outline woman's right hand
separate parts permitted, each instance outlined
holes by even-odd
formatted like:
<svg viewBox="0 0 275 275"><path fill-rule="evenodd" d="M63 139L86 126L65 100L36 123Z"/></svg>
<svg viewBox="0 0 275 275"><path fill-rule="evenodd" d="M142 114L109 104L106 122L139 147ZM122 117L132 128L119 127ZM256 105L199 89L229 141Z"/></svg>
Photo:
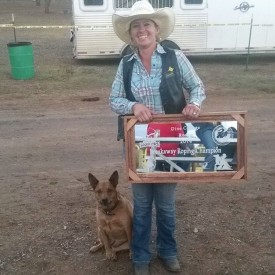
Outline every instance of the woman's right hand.
<svg viewBox="0 0 275 275"><path fill-rule="evenodd" d="M152 114L151 110L144 105L139 103L137 103L133 105L132 109L135 116L139 122L148 122L152 121Z"/></svg>

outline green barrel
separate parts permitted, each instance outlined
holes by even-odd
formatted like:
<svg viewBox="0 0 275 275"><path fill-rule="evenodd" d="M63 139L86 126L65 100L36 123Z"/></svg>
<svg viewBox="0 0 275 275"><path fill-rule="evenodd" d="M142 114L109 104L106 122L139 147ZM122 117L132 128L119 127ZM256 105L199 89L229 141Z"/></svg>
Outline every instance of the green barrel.
<svg viewBox="0 0 275 275"><path fill-rule="evenodd" d="M34 63L33 50L32 43L28 42L15 42L7 44L8 48L10 62L11 66L11 70L12 76L14 79L19 80L30 79L34 77Z"/></svg>

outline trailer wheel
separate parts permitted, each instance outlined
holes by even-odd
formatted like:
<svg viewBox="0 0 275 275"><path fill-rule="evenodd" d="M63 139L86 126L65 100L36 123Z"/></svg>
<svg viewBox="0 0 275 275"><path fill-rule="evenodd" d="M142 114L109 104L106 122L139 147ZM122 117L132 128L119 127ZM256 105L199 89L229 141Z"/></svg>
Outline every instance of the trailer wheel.
<svg viewBox="0 0 275 275"><path fill-rule="evenodd" d="M123 50L121 54L121 57L123 57L129 54L133 53L133 51L130 45L127 45Z"/></svg>
<svg viewBox="0 0 275 275"><path fill-rule="evenodd" d="M175 42L168 40L164 40L160 42L161 45L165 47L173 49L177 49L180 50L180 48Z"/></svg>

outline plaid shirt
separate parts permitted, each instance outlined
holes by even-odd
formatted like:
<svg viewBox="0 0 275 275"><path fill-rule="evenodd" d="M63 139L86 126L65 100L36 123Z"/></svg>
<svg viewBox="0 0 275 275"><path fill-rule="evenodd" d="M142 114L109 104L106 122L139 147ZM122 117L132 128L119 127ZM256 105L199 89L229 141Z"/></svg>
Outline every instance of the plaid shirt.
<svg viewBox="0 0 275 275"><path fill-rule="evenodd" d="M166 53L162 46L158 43L156 50L153 54L151 60L151 70L150 75L145 69L137 53L132 56L128 62L133 58L137 59L134 63L131 84L131 89L136 101L136 102L129 101L126 97L123 80L123 61L121 60L112 86L112 90L109 99L109 105L114 112L121 115L132 114L132 108L135 103L138 102L143 104L156 113L164 113L159 90L162 76L162 65L161 54ZM189 95L189 102L195 102L201 104L205 97L204 85L181 50L175 50L176 55L180 71L182 85Z"/></svg>

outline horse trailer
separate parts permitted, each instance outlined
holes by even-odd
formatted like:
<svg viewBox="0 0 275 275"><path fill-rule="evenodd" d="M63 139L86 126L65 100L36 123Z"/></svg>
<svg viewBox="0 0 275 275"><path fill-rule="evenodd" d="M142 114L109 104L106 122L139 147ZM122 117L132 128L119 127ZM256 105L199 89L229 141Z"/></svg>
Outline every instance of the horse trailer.
<svg viewBox="0 0 275 275"><path fill-rule="evenodd" d="M269 0L231 0L148 0L155 9L169 7L173 9L175 13L176 22L174 32L165 40L161 42L166 46L182 49L186 55L211 55L234 54L244 54L248 52L258 54L271 53L275 53L275 0ZM115 12L122 15L127 14L132 6L137 0L73 0L72 13L73 27L72 32L73 50L73 54L76 59L85 59L108 58L120 57L131 51L130 46L123 43L115 34L112 25L112 14Z"/></svg>

